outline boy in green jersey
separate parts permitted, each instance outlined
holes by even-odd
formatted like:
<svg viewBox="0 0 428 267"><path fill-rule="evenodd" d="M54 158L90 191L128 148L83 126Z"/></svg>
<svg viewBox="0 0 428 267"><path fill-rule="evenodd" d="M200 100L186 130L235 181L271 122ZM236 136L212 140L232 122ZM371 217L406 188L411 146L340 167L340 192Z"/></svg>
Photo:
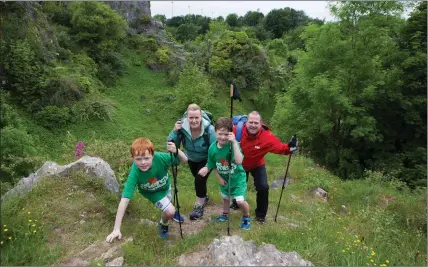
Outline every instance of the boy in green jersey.
<svg viewBox="0 0 428 267"><path fill-rule="evenodd" d="M158 225L158 233L161 238L165 239L168 235L168 222L173 217L176 212L171 200L172 199L170 177L167 171L172 164L176 165L178 160L175 157L171 158L171 153L155 152L153 144L149 139L143 138L138 138L132 143L131 150L131 154L133 158L133 163L122 193L122 197L117 211L114 228L113 232L106 238L106 242L112 242L116 237L121 238L120 228L124 214L129 202L133 197L136 186L140 194L151 202L162 211L161 219ZM183 152L177 148L173 142L168 142L167 146L167 150L173 153L177 152L178 158L181 163L187 163L187 158Z"/></svg>
<svg viewBox="0 0 428 267"><path fill-rule="evenodd" d="M222 117L217 120L215 127L217 142L212 143L208 151L208 156L207 165L199 171L199 174L203 176L211 170L215 168L220 176L218 178L220 185L220 190L223 201L223 214L214 221L219 222L223 222L228 220L228 214L230 202L229 197L229 185L230 187L230 196L237 204L242 211L243 215L241 223L241 228L246 230L250 229L249 205L246 201L246 193L247 187L246 178L246 174L242 166L243 155L232 131L233 127L232 120L228 118ZM230 180L230 184L228 184L229 178L229 174L231 175ZM232 146L232 149L230 153L230 146Z"/></svg>

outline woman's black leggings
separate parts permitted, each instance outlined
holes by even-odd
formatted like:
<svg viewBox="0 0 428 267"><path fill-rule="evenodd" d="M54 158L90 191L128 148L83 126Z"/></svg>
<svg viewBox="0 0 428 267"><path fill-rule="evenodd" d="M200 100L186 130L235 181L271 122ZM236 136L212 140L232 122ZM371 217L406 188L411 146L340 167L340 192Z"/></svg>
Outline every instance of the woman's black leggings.
<svg viewBox="0 0 428 267"><path fill-rule="evenodd" d="M194 182L196 194L197 197L201 198L205 198L207 195L207 180L211 172L211 171L204 177L198 175L199 170L206 166L207 160L204 160L200 162L196 162L188 161L188 164L190 168L191 172L195 179Z"/></svg>

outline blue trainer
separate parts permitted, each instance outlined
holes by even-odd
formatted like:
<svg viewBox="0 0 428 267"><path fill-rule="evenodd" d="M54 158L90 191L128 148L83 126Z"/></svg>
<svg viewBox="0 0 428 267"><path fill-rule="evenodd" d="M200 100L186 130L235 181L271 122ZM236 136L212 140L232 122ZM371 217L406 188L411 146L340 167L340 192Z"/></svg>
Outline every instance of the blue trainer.
<svg viewBox="0 0 428 267"><path fill-rule="evenodd" d="M228 221L228 216L227 216L223 214L222 215L215 219L214 218L214 222L224 222Z"/></svg>
<svg viewBox="0 0 428 267"><path fill-rule="evenodd" d="M242 217L241 225L240 228L246 230L250 230L250 224L251 220L250 217Z"/></svg>
<svg viewBox="0 0 428 267"><path fill-rule="evenodd" d="M159 221L158 226L158 233L159 237L163 238L161 239L166 239L168 236L168 225L162 225Z"/></svg>
<svg viewBox="0 0 428 267"><path fill-rule="evenodd" d="M176 211L173 217L173 219L174 221L183 223L184 221L184 217L180 215L179 217L179 215L177 211Z"/></svg>

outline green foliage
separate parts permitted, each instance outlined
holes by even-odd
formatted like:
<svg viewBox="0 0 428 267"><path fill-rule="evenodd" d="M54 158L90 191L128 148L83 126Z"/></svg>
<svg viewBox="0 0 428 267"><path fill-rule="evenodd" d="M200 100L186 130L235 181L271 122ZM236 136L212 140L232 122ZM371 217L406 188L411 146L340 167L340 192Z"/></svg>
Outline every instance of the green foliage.
<svg viewBox="0 0 428 267"><path fill-rule="evenodd" d="M176 39L181 42L190 41L194 40L198 34L199 27L193 24L189 24L187 23L185 24L181 24L177 29L177 31L175 35Z"/></svg>
<svg viewBox="0 0 428 267"><path fill-rule="evenodd" d="M71 115L74 121L79 122L77 123L82 123L93 120L102 120L100 121L112 120L114 113L114 102L98 94L90 94L80 101L74 104L71 109Z"/></svg>
<svg viewBox="0 0 428 267"><path fill-rule="evenodd" d="M175 88L175 105L178 111L184 107L192 103L197 103L202 107L209 110L212 106L214 101L213 94L213 88L206 75L197 67L191 64L187 64L182 71L179 76L179 80Z"/></svg>
<svg viewBox="0 0 428 267"><path fill-rule="evenodd" d="M166 16L162 14L157 14L153 16L153 19L157 20L163 23L164 25L166 22Z"/></svg>
<svg viewBox="0 0 428 267"><path fill-rule="evenodd" d="M238 15L234 13L232 13L227 16L225 21L229 26L234 27L240 26L239 23L238 19Z"/></svg>
<svg viewBox="0 0 428 267"><path fill-rule="evenodd" d="M260 12L253 11L249 11L244 15L243 19L243 23L248 26L256 26L261 23L264 17L264 14Z"/></svg>
<svg viewBox="0 0 428 267"><path fill-rule="evenodd" d="M126 21L106 4L99 2L72 2L69 7L72 13L71 23L72 27L72 33L76 35L77 40L82 46L87 48L89 53L97 60L101 58L103 54L116 50L126 35L127 27Z"/></svg>
<svg viewBox="0 0 428 267"><path fill-rule="evenodd" d="M70 107L47 106L40 111L35 114L35 117L38 122L43 126L49 129L56 129L61 128L70 123L71 121Z"/></svg>
<svg viewBox="0 0 428 267"><path fill-rule="evenodd" d="M162 65L168 65L169 61L170 61L169 52L168 48L162 48L164 49L159 49L156 51L156 55L158 62Z"/></svg>
<svg viewBox="0 0 428 267"><path fill-rule="evenodd" d="M400 5L392 4L360 3L339 3L334 11L342 20L341 24L328 23L321 26L312 24L307 27L302 35L307 52L302 53L296 66L296 75L286 93L279 98L273 119L275 125L288 136L296 129L302 141L301 145L310 151L312 157L324 164L344 178L354 178L362 176L364 169L386 170L392 175L414 185L423 185L426 179L426 157L422 156L426 151L426 133L419 132L423 126L422 122L426 116L426 110L420 106L417 113L404 108L410 99L405 97L409 91L402 80L403 74L397 67L404 62L404 54L398 50L395 37L405 23L399 18ZM426 105L425 91L426 77L420 91L414 91L415 103ZM410 132L418 137L424 138L413 141L404 141ZM426 63L420 62L421 70L426 69ZM412 150L411 155L406 151L405 147ZM385 17L384 13L397 15ZM372 42L366 43L367 38ZM414 128L414 124L420 125Z"/></svg>
<svg viewBox="0 0 428 267"><path fill-rule="evenodd" d="M265 29L272 32L275 38L281 38L284 34L300 25L307 25L308 18L303 11L297 11L292 8L286 7L288 8L277 9L273 9L266 15L265 20Z"/></svg>
<svg viewBox="0 0 428 267"><path fill-rule="evenodd" d="M288 50L287 46L283 40L284 39L274 39L267 43L266 48L269 59L271 66L276 67L280 66L278 65L286 64L288 56Z"/></svg>
<svg viewBox="0 0 428 267"><path fill-rule="evenodd" d="M257 88L263 79L263 75L267 70L267 59L262 55L262 50L255 40L249 38L245 32L235 32L226 30L223 35L212 43L212 51L209 66L211 72L217 76L227 80L231 79L235 79L242 75L244 81L245 87L252 88Z"/></svg>
<svg viewBox="0 0 428 267"><path fill-rule="evenodd" d="M6 52L4 64L4 69L9 80L5 90L11 91L13 96L17 98L19 94L19 101L30 110L38 108L36 103L42 98L44 97L43 92L43 85L45 74L44 68L41 64L41 62L37 60L36 56L28 41L29 40L18 40L10 42L7 48L2 45L2 50Z"/></svg>
<svg viewBox="0 0 428 267"><path fill-rule="evenodd" d="M7 183L15 181L16 179L27 175L40 163L40 159L32 157L39 151L37 151L35 138L27 132L26 128L17 111L13 105L9 104L10 99L4 91L0 91L1 103L1 109L0 132L1 137L0 141L1 145L0 159L1 165L0 164L1 181L6 182L5 186L8 187ZM2 194L6 191L2 189Z"/></svg>
<svg viewBox="0 0 428 267"><path fill-rule="evenodd" d="M11 126L7 126L1 129L1 143L2 147L1 152L2 159L12 155L16 156L23 157L31 155L34 155L36 151L34 145L34 141L31 135L28 134L24 129L20 128L15 128Z"/></svg>
<svg viewBox="0 0 428 267"><path fill-rule="evenodd" d="M126 66L123 56L119 53L115 52L108 52L102 56L102 60L99 63L98 71L96 76L107 86L111 86L115 85L120 76L124 74Z"/></svg>
<svg viewBox="0 0 428 267"><path fill-rule="evenodd" d="M138 51L145 52L150 52L148 51L155 52L160 47L156 39L142 35L133 35L131 36L130 36L128 41L129 45L130 48Z"/></svg>
<svg viewBox="0 0 428 267"><path fill-rule="evenodd" d="M138 16L132 24L131 26L134 27L138 27L140 25L147 25L151 22L151 18L150 15L144 14L142 14Z"/></svg>

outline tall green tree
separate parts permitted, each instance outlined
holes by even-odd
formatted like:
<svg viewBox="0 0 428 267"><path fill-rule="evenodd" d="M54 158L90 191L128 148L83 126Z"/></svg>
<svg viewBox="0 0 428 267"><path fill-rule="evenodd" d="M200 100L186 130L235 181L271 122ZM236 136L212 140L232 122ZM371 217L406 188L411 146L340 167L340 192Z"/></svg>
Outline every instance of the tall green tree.
<svg viewBox="0 0 428 267"><path fill-rule="evenodd" d="M389 125L383 128L379 125L391 123L392 118L378 118L379 110L389 112L392 106L377 108L379 102L386 103L397 88L385 86L398 82L397 69L387 66L387 62L393 60L390 55L396 55L398 50L396 39L398 31L405 23L400 17L402 10L402 4L398 2L339 2L331 5L331 11L339 19L339 23L328 23L321 26L313 24L307 27L302 35L307 51L300 56L295 71L296 75L285 94L279 97L274 116L274 123L287 137L296 132L300 135L304 148L319 162L325 164L343 178L359 177L366 168L379 168L379 152L386 149L390 144L382 144L388 137Z"/></svg>
<svg viewBox="0 0 428 267"><path fill-rule="evenodd" d="M266 15L265 20L265 29L272 32L275 38L281 38L284 34L300 25L306 25L308 21L308 18L303 11L297 11L292 8L287 7L282 9L275 9L271 11Z"/></svg>
<svg viewBox="0 0 428 267"><path fill-rule="evenodd" d="M244 15L243 20L244 25L251 26L255 26L262 22L263 18L264 18L264 14L260 12L254 11L249 11Z"/></svg>

